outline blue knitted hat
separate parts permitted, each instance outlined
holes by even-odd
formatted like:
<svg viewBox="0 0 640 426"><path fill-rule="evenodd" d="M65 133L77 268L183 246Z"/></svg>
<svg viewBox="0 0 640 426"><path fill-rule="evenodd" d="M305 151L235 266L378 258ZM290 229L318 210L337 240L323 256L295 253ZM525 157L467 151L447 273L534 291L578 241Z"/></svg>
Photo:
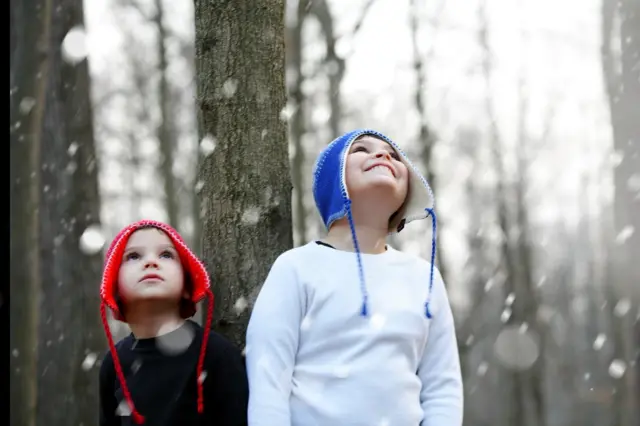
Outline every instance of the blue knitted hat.
<svg viewBox="0 0 640 426"><path fill-rule="evenodd" d="M436 247L436 236L437 224L434 206L434 199L432 191L428 183L396 143L384 135L376 131L368 129L361 129L349 132L332 141L320 154L315 164L313 174L313 194L316 205L327 230L336 220L347 217L349 222L357 260L361 288L363 299L361 314L366 317L368 296L362 263L362 259L356 234L351 209L351 200L347 191L345 167L347 155L353 142L363 135L370 135L389 143L399 155L409 172L409 193L408 197L399 213L390 224L389 233L400 232L407 223L432 216L432 242L429 291L425 305L425 311L428 318L432 317L429 304L433 285Z"/></svg>

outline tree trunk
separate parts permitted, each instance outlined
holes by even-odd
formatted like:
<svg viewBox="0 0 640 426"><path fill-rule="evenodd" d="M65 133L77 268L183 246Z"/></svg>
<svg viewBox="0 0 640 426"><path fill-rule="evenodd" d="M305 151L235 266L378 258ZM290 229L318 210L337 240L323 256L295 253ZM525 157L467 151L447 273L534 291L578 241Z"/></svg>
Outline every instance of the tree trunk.
<svg viewBox="0 0 640 426"><path fill-rule="evenodd" d="M160 120L157 130L157 136L160 148L160 172L164 181L165 203L169 224L179 230L179 213L176 189L176 181L172 167L174 163L175 137L171 108L172 100L168 79L168 60L166 46L167 33L164 21L164 11L163 0L155 0L156 13L153 21L157 31L157 45L159 81L159 92Z"/></svg>
<svg viewBox="0 0 640 426"><path fill-rule="evenodd" d="M296 11L296 24L287 29L286 46L287 67L294 79L289 84L289 95L292 109L290 120L290 135L293 146L293 153L291 163L291 171L293 187L294 207L294 222L297 245L306 243L307 235L307 211L305 203L306 181L304 173L305 167L305 154L302 141L306 128L305 105L305 98L302 88L305 78L302 73L303 49L303 42L302 31L307 13L309 0L298 0Z"/></svg>
<svg viewBox="0 0 640 426"><path fill-rule="evenodd" d="M39 237L38 212L40 189L40 148L43 143L42 127L46 92L44 81L40 76L47 74L51 59L43 46L50 39L50 10L44 7L44 1L32 0L11 0L10 7L10 158L11 199L10 208L10 321L20 327L12 327L10 334L11 356L10 366L11 426L34 426L37 397L37 334L40 274L38 242Z"/></svg>
<svg viewBox="0 0 640 426"><path fill-rule="evenodd" d="M517 159L517 178L515 184L515 199L517 234L514 250L517 257L518 270L517 287L515 292L516 298L514 302L514 319L521 323L525 322L538 341L539 355L536 361L524 375L526 379L527 397L532 399L532 406L528 417L537 426L543 426L547 425L544 392L545 364L545 334L538 320L539 296L536 292L534 282L534 264L532 244L530 233L529 208L525 199L529 186L529 153L527 148L529 144L529 136L526 124L528 113L528 101L527 96L524 92L524 69L522 69L518 89L519 99Z"/></svg>
<svg viewBox="0 0 640 426"><path fill-rule="evenodd" d="M231 3L220 0L195 0L197 83L201 130L217 138L217 146L214 152L202 161L199 172L204 184L201 194L207 210L203 226L203 257L211 276L216 299L215 328L239 346L243 345L249 314L238 301L255 297L272 264L280 253L292 247L291 206L291 184L285 125L278 116L286 101L284 58L284 0L259 1L239 0ZM220 92L229 79L235 82L237 89L232 97Z"/></svg>
<svg viewBox="0 0 640 426"><path fill-rule="evenodd" d="M329 82L329 96L330 112L329 123L331 131L331 139L337 138L341 134L340 123L342 117L341 98L340 90L346 67L345 60L337 55L335 48L336 44L336 38L334 28L334 23L327 0L313 0L311 4L310 11L318 20L325 40L326 54L324 61L327 70Z"/></svg>
<svg viewBox="0 0 640 426"><path fill-rule="evenodd" d="M19 363L18 392L15 396L12 425L43 425L94 424L98 402L96 361L104 347L98 311L99 296L97 290L101 273L101 254L95 251L84 253L79 239L88 226L99 224L99 198L87 61L74 65L63 62L61 47L64 38L72 27L83 25L83 9L81 0L60 0L40 4L17 5L11 16L27 19L21 26L25 31L18 39L12 70L20 104L29 124L12 136L12 163L21 167L11 175L34 174L36 179L12 180L16 185L12 194L12 255L20 257L12 265L12 286L21 286L14 293L12 322L21 322L21 338L16 345L17 351L24 350L24 359ZM24 108L27 99L33 107L27 113ZM35 28L29 27L31 22L43 25ZM12 101L12 116L17 103ZM32 20L32 16L40 17L41 21Z"/></svg>
<svg viewBox="0 0 640 426"><path fill-rule="evenodd" d="M622 160L614 169L614 231L618 243L613 250L611 277L614 288L610 292L616 304L616 299L631 303L637 307L640 303L640 264L637 260L637 254L640 250L640 122L637 118L638 104L640 100L640 68L637 63L640 52L640 3L636 0L604 0L602 4L602 66L609 103L615 150ZM625 315L611 316L614 333L614 357L626 362L627 370L617 387L614 410L621 426L637 425L639 418L637 403L638 397L637 366L632 363L635 357L634 348L632 309ZM615 53L620 48L620 56L616 58Z"/></svg>
<svg viewBox="0 0 640 426"><path fill-rule="evenodd" d="M424 92L426 85L426 74L424 62L420 54L419 47L418 33L419 29L418 12L418 8L416 0L411 0L410 5L410 23L413 54L413 69L416 80L415 82L416 86L414 96L415 105L419 118L419 133L418 140L421 150L422 162L426 170L426 179L436 193L437 179L434 169L434 163L432 160L432 154L436 139L427 118L426 103ZM447 282L447 271L442 246L441 244L437 254L437 261L439 270L445 283ZM439 224L442 231L442 219Z"/></svg>
<svg viewBox="0 0 640 426"><path fill-rule="evenodd" d="M492 79L493 65L491 48L489 42L489 23L486 8L486 0L482 0L478 9L478 16L480 23L478 38L479 45L483 51L482 70L486 86L485 104L486 116L490 124L489 135L490 155L496 175L495 196L498 224L502 234L501 249L501 261L505 270L504 295L516 294L518 276L517 272L518 268L515 254L512 250L510 242L510 232L511 222L508 207L508 195L505 187L506 175L503 164L502 153L503 148L493 101ZM505 378L509 385L504 389L506 400L505 425L526 424L525 409L523 398L524 394L524 384L521 374L505 372ZM515 322L515 317L511 314L507 322L511 323Z"/></svg>

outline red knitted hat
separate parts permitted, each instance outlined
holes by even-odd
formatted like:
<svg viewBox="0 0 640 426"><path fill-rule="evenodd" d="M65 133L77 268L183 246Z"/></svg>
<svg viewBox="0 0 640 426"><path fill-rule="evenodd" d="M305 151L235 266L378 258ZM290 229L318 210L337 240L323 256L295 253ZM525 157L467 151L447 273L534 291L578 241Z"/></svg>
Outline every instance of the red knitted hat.
<svg viewBox="0 0 640 426"><path fill-rule="evenodd" d="M201 379L206 348L212 319L214 300L210 287L210 282L208 274L203 264L188 247L178 232L168 225L163 223L151 220L141 220L126 227L117 234L107 251L100 290L101 300L100 308L103 325L106 333L117 376L119 380L125 397L131 409L133 419L138 424L144 424L144 417L135 409L120 363L106 315L106 306L112 310L114 317L118 320L126 322L117 303L117 286L119 271L128 239L136 231L142 228L152 227L161 230L169 237L176 249L183 266L186 278L191 284L191 297L190 301L193 306L188 311L187 316L192 316L195 312L195 304L206 297L209 300L201 349L197 366L198 394L198 412L203 413L203 392Z"/></svg>

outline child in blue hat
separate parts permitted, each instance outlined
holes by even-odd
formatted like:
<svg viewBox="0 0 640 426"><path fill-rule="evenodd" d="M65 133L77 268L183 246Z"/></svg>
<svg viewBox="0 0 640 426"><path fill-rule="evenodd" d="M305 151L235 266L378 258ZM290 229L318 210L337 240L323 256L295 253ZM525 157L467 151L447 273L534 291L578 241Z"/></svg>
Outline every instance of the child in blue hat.
<svg viewBox="0 0 640 426"><path fill-rule="evenodd" d="M247 333L246 357L250 390L248 416L250 426L458 426L462 424L463 401L462 380L453 318L442 277L434 266L436 245L436 219L431 188L395 143L381 133L371 130L356 130L337 138L318 157L314 170L313 192L316 205L328 232L325 238L285 252L275 261L255 303ZM391 232L400 232L410 221L429 218L432 224L431 261L395 250L385 242Z"/></svg>

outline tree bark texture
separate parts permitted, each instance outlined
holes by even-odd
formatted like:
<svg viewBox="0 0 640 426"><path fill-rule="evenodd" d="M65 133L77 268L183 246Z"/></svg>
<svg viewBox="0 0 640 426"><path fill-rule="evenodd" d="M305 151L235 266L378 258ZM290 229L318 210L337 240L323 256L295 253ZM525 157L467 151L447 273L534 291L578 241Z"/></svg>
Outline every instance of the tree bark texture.
<svg viewBox="0 0 640 426"><path fill-rule="evenodd" d="M203 228L203 257L211 277L216 300L214 327L239 346L243 345L249 314L249 309L242 309L242 299L250 301L255 297L271 266L279 254L292 247L291 202L291 186L286 128L279 115L286 102L284 34L285 0L241 0L232 2L196 0L195 5L196 39L196 68L200 132L217 140L215 151L202 159L198 176L204 185L200 194L205 210Z"/></svg>
<svg viewBox="0 0 640 426"><path fill-rule="evenodd" d="M82 61L75 65L62 61L62 42L69 30L83 23L82 1L78 0L20 1L12 9L12 28L15 22L16 43L12 43L11 84L15 91L11 101L12 122L20 113L26 124L11 132L12 178L12 206L11 217L12 267L11 286L15 288L11 322L21 324L12 334L17 364L12 371L12 425L48 425L91 424L95 423L97 404L97 364L88 361L98 359L104 349L103 334L99 319L98 292L102 261L100 253L86 255L80 247L80 237L88 226L99 224L99 200L96 156L93 136L92 113L89 90L90 84L87 61Z"/></svg>
<svg viewBox="0 0 640 426"><path fill-rule="evenodd" d="M41 75L48 72L50 60L41 48L50 36L50 11L45 9L46 2L35 0L24 1L12 0L10 6L10 177L10 289L11 293L10 318L12 324L19 324L19 327L12 327L10 334L11 355L10 368L10 382L11 426L35 426L37 364L37 332L40 276L38 241L38 204L40 188L40 167L39 163L46 89Z"/></svg>

